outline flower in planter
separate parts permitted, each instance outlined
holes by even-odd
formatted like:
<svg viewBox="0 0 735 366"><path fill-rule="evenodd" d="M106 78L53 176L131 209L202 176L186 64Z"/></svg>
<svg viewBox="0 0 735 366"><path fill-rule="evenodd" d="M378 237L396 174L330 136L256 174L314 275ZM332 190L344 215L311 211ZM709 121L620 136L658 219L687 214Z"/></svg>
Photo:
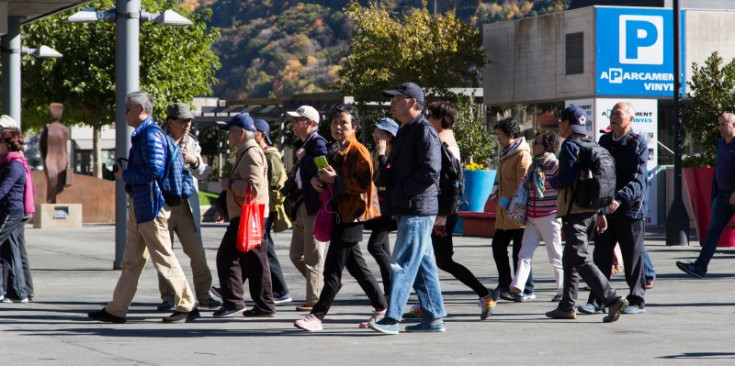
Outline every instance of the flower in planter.
<svg viewBox="0 0 735 366"><path fill-rule="evenodd" d="M464 165L464 169L467 170L473 171L480 170L486 170L487 168L487 166L483 164L473 163L475 162L468 164Z"/></svg>

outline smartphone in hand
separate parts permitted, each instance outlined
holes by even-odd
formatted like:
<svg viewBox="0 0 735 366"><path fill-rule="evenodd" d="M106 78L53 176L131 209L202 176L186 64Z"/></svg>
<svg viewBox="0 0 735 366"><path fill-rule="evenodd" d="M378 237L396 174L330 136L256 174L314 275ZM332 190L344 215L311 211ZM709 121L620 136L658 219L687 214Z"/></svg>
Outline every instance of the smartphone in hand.
<svg viewBox="0 0 735 366"><path fill-rule="evenodd" d="M318 169L322 169L327 167L330 165L329 164L325 156L319 156L314 158L315 165L316 165Z"/></svg>

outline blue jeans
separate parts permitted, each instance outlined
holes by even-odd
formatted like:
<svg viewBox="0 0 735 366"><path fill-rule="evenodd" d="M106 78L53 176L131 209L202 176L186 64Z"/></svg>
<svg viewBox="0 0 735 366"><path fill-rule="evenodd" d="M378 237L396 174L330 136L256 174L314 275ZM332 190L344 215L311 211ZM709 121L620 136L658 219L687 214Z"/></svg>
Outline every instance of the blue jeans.
<svg viewBox="0 0 735 366"><path fill-rule="evenodd" d="M422 310L422 316L426 322L446 316L439 281L431 237L435 216L422 216L402 215L396 217L398 224L397 235L391 259L391 294L386 317L400 321L411 291L411 286L416 291Z"/></svg>
<svg viewBox="0 0 735 366"><path fill-rule="evenodd" d="M714 254L721 235L726 225L732 218L735 213L735 206L729 204L730 192L720 190L716 195L712 203L711 211L712 215L702 247L699 256L695 262L695 267L698 272L702 274L706 274L708 264Z"/></svg>
<svg viewBox="0 0 735 366"><path fill-rule="evenodd" d="M656 279L656 272L649 254L644 244L642 253L643 257L644 275L646 281L650 281Z"/></svg>

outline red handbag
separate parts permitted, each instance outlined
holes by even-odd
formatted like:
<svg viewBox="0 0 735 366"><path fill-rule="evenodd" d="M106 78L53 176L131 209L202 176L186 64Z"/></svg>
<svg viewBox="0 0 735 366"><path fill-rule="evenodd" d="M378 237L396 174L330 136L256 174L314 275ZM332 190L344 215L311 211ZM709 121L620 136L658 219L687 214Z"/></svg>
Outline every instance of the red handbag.
<svg viewBox="0 0 735 366"><path fill-rule="evenodd" d="M248 187L242 207L242 212L239 224L237 241L236 246L237 250L244 253L261 246L262 242L265 205L256 203L252 195L250 187Z"/></svg>

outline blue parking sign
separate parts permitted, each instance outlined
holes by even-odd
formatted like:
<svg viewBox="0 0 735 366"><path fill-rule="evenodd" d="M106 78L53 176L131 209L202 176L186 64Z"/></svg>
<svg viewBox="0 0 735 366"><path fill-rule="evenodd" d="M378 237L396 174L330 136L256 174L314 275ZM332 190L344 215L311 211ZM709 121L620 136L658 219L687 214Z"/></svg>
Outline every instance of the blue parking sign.
<svg viewBox="0 0 735 366"><path fill-rule="evenodd" d="M596 9L596 43L597 47L596 74L596 90L598 95L669 97L673 95L674 86L673 33L673 11L666 9L636 8L612 8L602 7ZM682 76L686 65L684 55L684 12L682 12L681 23L681 48ZM682 94L684 94L684 84L682 84Z"/></svg>

